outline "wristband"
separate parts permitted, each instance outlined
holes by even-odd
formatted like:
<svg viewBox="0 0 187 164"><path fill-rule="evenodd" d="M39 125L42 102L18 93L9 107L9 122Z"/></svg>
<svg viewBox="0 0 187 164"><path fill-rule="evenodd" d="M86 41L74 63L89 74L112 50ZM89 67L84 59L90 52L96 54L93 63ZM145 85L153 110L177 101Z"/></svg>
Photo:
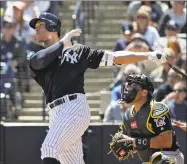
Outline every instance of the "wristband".
<svg viewBox="0 0 187 164"><path fill-rule="evenodd" d="M111 53L106 51L105 51L101 61L100 64L100 66L113 66L114 65L113 62L113 57Z"/></svg>
<svg viewBox="0 0 187 164"><path fill-rule="evenodd" d="M139 150L143 150L149 147L150 147L150 138L135 138L136 149Z"/></svg>

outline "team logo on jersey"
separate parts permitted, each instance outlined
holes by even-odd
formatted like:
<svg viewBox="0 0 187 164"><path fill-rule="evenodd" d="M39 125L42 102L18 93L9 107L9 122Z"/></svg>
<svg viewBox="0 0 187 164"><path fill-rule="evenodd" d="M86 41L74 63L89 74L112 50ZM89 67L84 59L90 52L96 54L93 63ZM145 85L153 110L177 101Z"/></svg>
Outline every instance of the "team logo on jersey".
<svg viewBox="0 0 187 164"><path fill-rule="evenodd" d="M131 127L132 129L136 129L137 127L137 123L138 122L135 121L131 122Z"/></svg>
<svg viewBox="0 0 187 164"><path fill-rule="evenodd" d="M71 52L66 51L63 56L61 60L61 65L64 61L64 59L67 63L68 62L72 64L74 64L78 63L78 59L79 57L77 52L75 51L69 51Z"/></svg>
<svg viewBox="0 0 187 164"><path fill-rule="evenodd" d="M154 119L154 123L155 122L157 127L161 127L165 125L166 125L165 120L165 116L161 117L156 119Z"/></svg>

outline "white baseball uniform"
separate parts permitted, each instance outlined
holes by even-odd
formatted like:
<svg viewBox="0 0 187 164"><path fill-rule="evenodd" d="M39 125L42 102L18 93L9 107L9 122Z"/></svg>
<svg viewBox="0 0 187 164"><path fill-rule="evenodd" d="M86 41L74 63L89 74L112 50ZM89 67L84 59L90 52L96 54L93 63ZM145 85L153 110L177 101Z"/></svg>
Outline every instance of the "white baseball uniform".
<svg viewBox="0 0 187 164"><path fill-rule="evenodd" d="M49 157L54 158L60 161L61 164L84 164L83 157L83 150L81 137L84 133L84 131L88 128L90 121L90 109L87 100L86 95L84 94L77 93L77 99L70 101L69 102L68 95L62 97L65 101L65 103L61 105L57 106L52 109L50 109L49 105L52 103L48 104L49 115L49 130L47 135L42 145L41 152L41 158Z"/></svg>

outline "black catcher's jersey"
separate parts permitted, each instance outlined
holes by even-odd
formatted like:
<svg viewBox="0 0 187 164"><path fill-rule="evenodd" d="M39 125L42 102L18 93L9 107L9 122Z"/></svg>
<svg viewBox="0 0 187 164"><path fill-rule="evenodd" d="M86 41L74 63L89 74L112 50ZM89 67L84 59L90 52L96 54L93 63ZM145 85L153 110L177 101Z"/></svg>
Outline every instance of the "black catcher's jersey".
<svg viewBox="0 0 187 164"><path fill-rule="evenodd" d="M34 78L36 81L42 88L45 93L46 97L46 103L52 102L52 101L61 97L67 94L80 93L85 93L84 90L84 74L87 68L95 69L99 67L100 62L104 54L104 51L100 50L94 50L86 46L80 44L76 44L72 46L63 48L61 47L60 46L61 50L57 52L59 53L58 57L47 67L39 70L35 70L30 66L31 69L34 74Z"/></svg>
<svg viewBox="0 0 187 164"><path fill-rule="evenodd" d="M122 127L125 134L130 136L134 138L139 137L150 137L150 138L158 135L167 131L172 131L173 135L173 142L171 148L163 149L155 149L149 148L141 151L137 151L137 153L140 158L143 162L148 162L150 157L154 152L161 151L174 151L178 149L179 147L178 142L177 142L175 133L173 130L171 121L169 113L169 109L166 105L161 103L154 100L150 101L152 102L146 102L136 114L135 115L134 109L134 105L129 108L128 108L124 115Z"/></svg>

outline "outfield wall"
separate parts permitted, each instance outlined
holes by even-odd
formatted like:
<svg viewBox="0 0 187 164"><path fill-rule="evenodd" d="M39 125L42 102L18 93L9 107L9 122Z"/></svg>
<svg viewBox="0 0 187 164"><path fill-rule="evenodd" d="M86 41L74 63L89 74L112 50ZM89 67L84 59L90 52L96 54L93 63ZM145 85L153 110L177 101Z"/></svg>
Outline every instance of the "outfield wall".
<svg viewBox="0 0 187 164"><path fill-rule="evenodd" d="M0 164L41 164L42 162L40 158L40 148L43 141L47 133L48 129L47 124L35 123L6 123L0 125L0 129L1 131L0 135L1 139L0 152L1 157ZM111 139L110 135L116 132L119 126L120 125L91 124L88 129L85 133L83 138L85 157L86 164L117 164L119 163L112 154L107 154L109 151L109 143ZM180 145L181 145L181 149L185 156L185 164L186 162L186 133L177 127L174 127L175 131L176 131L178 140ZM125 163L129 164L142 164L135 155L133 160L120 162L120 163L125 164Z"/></svg>

